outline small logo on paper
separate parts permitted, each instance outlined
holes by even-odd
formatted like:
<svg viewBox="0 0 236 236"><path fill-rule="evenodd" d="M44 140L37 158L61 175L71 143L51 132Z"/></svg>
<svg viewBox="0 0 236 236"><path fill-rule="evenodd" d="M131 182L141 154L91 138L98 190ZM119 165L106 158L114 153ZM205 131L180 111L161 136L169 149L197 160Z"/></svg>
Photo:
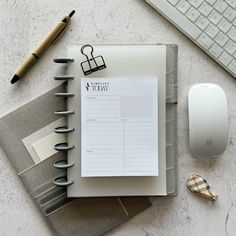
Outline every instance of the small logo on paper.
<svg viewBox="0 0 236 236"><path fill-rule="evenodd" d="M109 86L109 82L95 82L97 83L91 82L87 82L85 87L87 91L98 91L96 92L103 91L108 91Z"/></svg>
<svg viewBox="0 0 236 236"><path fill-rule="evenodd" d="M90 87L89 83L87 83L86 86L86 90L88 91Z"/></svg>

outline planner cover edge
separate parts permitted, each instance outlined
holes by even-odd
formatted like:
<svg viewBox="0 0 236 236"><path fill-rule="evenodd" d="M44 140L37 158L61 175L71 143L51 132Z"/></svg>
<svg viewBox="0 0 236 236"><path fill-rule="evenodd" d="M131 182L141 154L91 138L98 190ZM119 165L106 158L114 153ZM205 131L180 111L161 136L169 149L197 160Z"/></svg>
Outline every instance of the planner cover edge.
<svg viewBox="0 0 236 236"><path fill-rule="evenodd" d="M172 196L177 196L177 112L178 96L177 91L178 93L178 76L177 78L178 72L178 45L172 44L167 46L167 70L166 77L167 83L166 89L167 89L167 94L172 93L172 96L166 98L166 106L169 106L172 111L172 117L170 117L169 113L166 113L166 121L170 120L173 124L172 128L168 129L169 122L166 122L166 130L171 131L168 133L167 131L167 138L166 136L167 143L166 147L168 155L166 155L167 161L166 159L167 165L167 192L169 196L174 195ZM172 143L168 146L168 139L171 139L172 135ZM172 148L173 150L168 152L168 149Z"/></svg>

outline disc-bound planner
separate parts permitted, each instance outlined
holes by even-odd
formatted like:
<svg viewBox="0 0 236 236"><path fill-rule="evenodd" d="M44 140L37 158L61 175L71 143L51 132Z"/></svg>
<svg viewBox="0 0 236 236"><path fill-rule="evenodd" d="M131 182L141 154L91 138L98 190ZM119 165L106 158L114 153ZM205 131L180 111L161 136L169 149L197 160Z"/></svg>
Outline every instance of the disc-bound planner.
<svg viewBox="0 0 236 236"><path fill-rule="evenodd" d="M6 115L0 119L0 143L29 194L42 214L54 235L98 236L136 215L151 205L148 197L134 196L129 195L158 195L162 196L176 194L176 137L177 77L177 46L173 45L109 45L107 46L94 46L94 55L103 56L100 62L106 64L97 66L102 69L90 74L85 62L81 65L87 59L81 53L81 46L72 46L68 48L67 56L69 57L66 75L57 75L58 79L68 80L68 85L62 84L25 105ZM158 152L158 175L152 176L81 177L81 87L81 78L92 80L98 78L121 79L156 79L158 84L157 93L158 97L155 106L158 110ZM58 178L64 179L60 187L55 186L53 181ZM136 96L135 100L137 104L147 104L147 101L140 101ZM84 197L93 196L99 196L99 198L69 198L78 196ZM64 109L57 116L53 112ZM124 109L123 114L129 114L129 110ZM67 143L67 145L61 145L54 147L58 143ZM132 104L134 98L127 100ZM117 196L115 197L100 197L102 196ZM62 186L70 184L67 188Z"/></svg>
<svg viewBox="0 0 236 236"><path fill-rule="evenodd" d="M67 196L72 197L149 196L164 196L176 193L176 115L177 93L177 45L159 45L93 45L93 53L103 59L103 70L93 70L84 67L85 56L81 51L82 45L68 47L67 57L55 60L56 62L67 62L67 76L56 75L56 79L64 80L68 82L66 96L67 106L54 112L60 117L66 117L67 121L61 122L55 132L62 131L64 139L54 146L57 151L67 152L67 160L61 160L53 165L57 168L67 169L67 177L59 174L54 183L60 186L67 186Z"/></svg>

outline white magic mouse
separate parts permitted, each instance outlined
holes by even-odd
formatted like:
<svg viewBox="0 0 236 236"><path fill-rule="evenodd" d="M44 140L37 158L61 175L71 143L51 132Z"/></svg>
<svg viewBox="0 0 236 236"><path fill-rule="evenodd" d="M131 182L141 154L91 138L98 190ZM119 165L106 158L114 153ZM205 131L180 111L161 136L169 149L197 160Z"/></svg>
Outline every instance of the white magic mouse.
<svg viewBox="0 0 236 236"><path fill-rule="evenodd" d="M202 84L197 84L191 87L189 91L188 98L189 127L190 151L193 156L199 158L214 158L222 154L225 150L227 145L228 133L228 109L226 96L222 88L216 84L206 83L200 83Z"/></svg>

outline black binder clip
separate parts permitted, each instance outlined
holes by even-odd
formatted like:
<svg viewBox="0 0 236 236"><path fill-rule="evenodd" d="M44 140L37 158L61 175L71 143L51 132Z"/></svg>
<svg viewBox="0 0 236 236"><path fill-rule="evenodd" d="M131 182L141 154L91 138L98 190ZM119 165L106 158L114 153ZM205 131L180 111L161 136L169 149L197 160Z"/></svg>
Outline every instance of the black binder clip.
<svg viewBox="0 0 236 236"><path fill-rule="evenodd" d="M96 71L101 70L106 68L106 65L104 60L102 56L101 55L94 57L93 54L94 49L93 48L91 45L85 45L81 47L81 53L85 56L87 60L81 63L81 67L83 71L84 75L88 75ZM84 51L86 47L87 47L91 48L91 52L86 54ZM87 54L90 54L90 59L89 56Z"/></svg>

